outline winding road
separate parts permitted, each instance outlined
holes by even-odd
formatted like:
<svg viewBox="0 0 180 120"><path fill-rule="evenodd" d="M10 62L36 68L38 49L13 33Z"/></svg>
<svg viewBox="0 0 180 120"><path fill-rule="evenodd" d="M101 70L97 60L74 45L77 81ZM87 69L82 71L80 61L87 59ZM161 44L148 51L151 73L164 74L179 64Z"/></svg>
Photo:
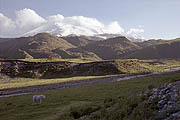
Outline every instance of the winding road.
<svg viewBox="0 0 180 120"><path fill-rule="evenodd" d="M15 96L34 93L40 92L44 92L50 90L60 89L73 87L78 86L86 85L90 84L94 84L108 82L116 82L124 80L128 80L130 79L143 77L150 76L165 74L172 72L180 71L180 67L175 67L177 68L170 68L165 70L167 71L161 72L156 72L147 74L137 75L124 76L120 77L115 77L101 78L85 80L75 81L68 82L64 83L60 83L45 85L39 86L35 86L23 88L18 89L14 90L13 89L11 90L7 90L3 91L5 90L0 91L0 98L5 97Z"/></svg>

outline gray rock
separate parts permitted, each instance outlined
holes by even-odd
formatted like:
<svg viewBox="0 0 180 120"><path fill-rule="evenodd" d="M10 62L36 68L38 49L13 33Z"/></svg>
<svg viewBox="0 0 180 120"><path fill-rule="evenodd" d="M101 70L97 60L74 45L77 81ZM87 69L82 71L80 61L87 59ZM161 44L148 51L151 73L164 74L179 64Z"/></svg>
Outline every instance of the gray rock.
<svg viewBox="0 0 180 120"><path fill-rule="evenodd" d="M161 120L180 120L180 81L173 83L163 86L162 86L158 88L154 88L152 91L152 95L148 98L148 102L151 106L151 104L153 100L154 99L159 98L156 100L159 100L157 105L158 109L158 112L155 117L159 118L159 117L163 119Z"/></svg>

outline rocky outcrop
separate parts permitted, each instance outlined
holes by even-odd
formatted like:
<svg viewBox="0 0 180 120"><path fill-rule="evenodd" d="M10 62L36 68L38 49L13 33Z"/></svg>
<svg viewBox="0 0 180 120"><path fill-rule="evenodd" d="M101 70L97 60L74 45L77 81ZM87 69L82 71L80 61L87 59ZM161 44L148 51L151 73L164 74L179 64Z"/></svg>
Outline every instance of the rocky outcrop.
<svg viewBox="0 0 180 120"><path fill-rule="evenodd" d="M118 67L114 62L110 61L103 61L99 62L95 62L87 63L82 63L77 65L73 67L73 70L75 74L88 75L101 75L116 74L121 73L118 69Z"/></svg>
<svg viewBox="0 0 180 120"><path fill-rule="evenodd" d="M148 103L152 109L156 109L158 111L155 116L154 119L157 120L180 120L180 81L170 84L157 88L153 89L151 94L152 94L148 99Z"/></svg>

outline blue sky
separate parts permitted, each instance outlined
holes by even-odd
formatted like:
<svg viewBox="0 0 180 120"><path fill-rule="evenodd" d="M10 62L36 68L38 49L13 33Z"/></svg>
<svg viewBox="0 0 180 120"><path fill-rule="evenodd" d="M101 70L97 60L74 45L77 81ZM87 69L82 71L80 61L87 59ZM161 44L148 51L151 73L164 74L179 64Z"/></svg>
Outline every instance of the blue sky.
<svg viewBox="0 0 180 120"><path fill-rule="evenodd" d="M43 17L47 17L52 15L61 14L65 16L82 16L95 18L105 24L113 21L117 21L120 25L123 28L127 31L132 28L137 28L140 26L144 29L144 33L141 34L147 39L152 38L160 38L169 39L173 38L180 37L180 0L0 0L0 13L2 13L9 18L14 19L15 17L15 11L18 11L27 8L34 10L37 14Z"/></svg>

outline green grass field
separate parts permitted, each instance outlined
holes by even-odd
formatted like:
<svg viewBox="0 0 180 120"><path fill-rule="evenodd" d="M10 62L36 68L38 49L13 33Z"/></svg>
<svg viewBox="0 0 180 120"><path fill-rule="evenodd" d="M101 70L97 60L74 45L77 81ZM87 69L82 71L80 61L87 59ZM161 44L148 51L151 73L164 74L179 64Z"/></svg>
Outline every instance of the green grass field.
<svg viewBox="0 0 180 120"><path fill-rule="evenodd" d="M103 115L105 120L111 119L116 120L120 114L121 116L123 111L117 111L118 115L110 112L109 114L107 109L122 97L125 100L121 100L121 109L125 112L122 116L124 120L128 115L126 112L129 110L129 106L136 101L138 105L140 101L136 100L136 97L132 97L130 96L135 96L149 89L172 82L180 80L180 72L170 73L172 74L154 76L142 78L138 78L114 83L107 83L91 85L75 87L73 88L68 88L56 90L40 93L36 93L27 95L17 96L6 98L0 98L0 119L5 120L73 120L74 118L78 118L85 115L91 115L90 119L95 120L95 119L99 120ZM43 94L47 97L40 106L38 103L37 105L32 105L32 94ZM141 117L141 119L137 119L135 116L133 120L142 120L143 116L146 112L145 108L140 107L138 112L144 112ZM129 114L135 114L131 109ZM132 101L127 102L130 97ZM128 118L125 120L132 120Z"/></svg>

